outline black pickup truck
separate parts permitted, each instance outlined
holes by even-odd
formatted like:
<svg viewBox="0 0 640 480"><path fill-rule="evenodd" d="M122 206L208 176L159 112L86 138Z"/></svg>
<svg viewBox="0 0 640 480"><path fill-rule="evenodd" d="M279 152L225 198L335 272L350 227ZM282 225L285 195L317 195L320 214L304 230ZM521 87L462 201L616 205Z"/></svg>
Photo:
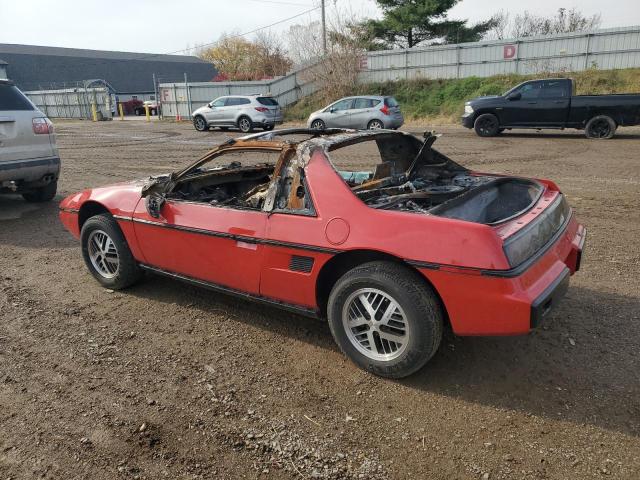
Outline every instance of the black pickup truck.
<svg viewBox="0 0 640 480"><path fill-rule="evenodd" d="M567 128L584 129L587 138L612 138L618 126L640 125L640 94L590 95L573 95L574 89L573 80L564 78L527 81L513 88L501 96L480 97L466 102L462 123L466 128L473 128L479 136L488 137L497 135L506 129L520 128L539 129L563 129Z"/></svg>

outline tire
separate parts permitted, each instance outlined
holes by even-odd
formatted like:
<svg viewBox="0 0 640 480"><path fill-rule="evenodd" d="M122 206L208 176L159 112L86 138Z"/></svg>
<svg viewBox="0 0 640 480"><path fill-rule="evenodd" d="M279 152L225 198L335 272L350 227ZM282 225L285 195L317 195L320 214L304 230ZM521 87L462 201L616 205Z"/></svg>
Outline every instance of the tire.
<svg viewBox="0 0 640 480"><path fill-rule="evenodd" d="M136 283L142 277L142 272L132 254L121 230L115 219L110 214L101 214L89 218L84 224L81 231L81 244L83 258L87 267L96 280L104 287L115 290L124 289ZM102 254L107 250L107 255ZM103 240L106 235L107 241Z"/></svg>
<svg viewBox="0 0 640 480"><path fill-rule="evenodd" d="M51 200L55 197L57 190L57 181L54 181L44 186L37 188L32 191L23 193L22 196L27 202L36 203L46 202Z"/></svg>
<svg viewBox="0 0 640 480"><path fill-rule="evenodd" d="M274 125L265 125L263 128L264 131L270 131L274 129Z"/></svg>
<svg viewBox="0 0 640 480"><path fill-rule="evenodd" d="M315 119L311 124L311 129L315 130L319 130L321 131L326 129L326 125L324 121L320 119Z"/></svg>
<svg viewBox="0 0 640 480"><path fill-rule="evenodd" d="M242 116L238 119L237 126L243 134L244 133L249 133L253 131L253 126L252 122L250 118L246 116Z"/></svg>
<svg viewBox="0 0 640 480"><path fill-rule="evenodd" d="M589 120L585 127L585 134L587 138L596 139L609 139L613 137L617 128L615 121L611 117L604 115L600 115L594 117Z"/></svg>
<svg viewBox="0 0 640 480"><path fill-rule="evenodd" d="M435 293L417 274L402 266L391 262L379 261L364 264L351 270L338 280L330 294L327 308L329 324L332 334L341 351L360 367L377 375L390 378L400 378L408 376L423 367L436 352L441 342L443 330L443 313ZM393 307L391 301L395 302L396 306L387 322L393 321L394 330L390 330L388 322L371 323L371 317L360 313L367 310L362 300L364 294L374 306L379 299L376 314ZM387 340L394 331L403 334L395 338L406 338L406 342L391 342ZM350 327L352 314L364 319L364 324ZM372 338L376 351L370 348ZM384 314L378 320L384 319Z"/></svg>
<svg viewBox="0 0 640 480"><path fill-rule="evenodd" d="M491 114L482 114L475 119L474 125L474 129L477 135L481 137L491 137L496 136L499 132L500 128L498 119L495 115Z"/></svg>
<svg viewBox="0 0 640 480"><path fill-rule="evenodd" d="M375 119L370 121L367 125L367 129L369 130L384 129L384 124L381 120Z"/></svg>
<svg viewBox="0 0 640 480"><path fill-rule="evenodd" d="M194 127L197 131L204 132L208 130L208 128L206 120L202 116L198 115L199 116L194 117L193 121Z"/></svg>

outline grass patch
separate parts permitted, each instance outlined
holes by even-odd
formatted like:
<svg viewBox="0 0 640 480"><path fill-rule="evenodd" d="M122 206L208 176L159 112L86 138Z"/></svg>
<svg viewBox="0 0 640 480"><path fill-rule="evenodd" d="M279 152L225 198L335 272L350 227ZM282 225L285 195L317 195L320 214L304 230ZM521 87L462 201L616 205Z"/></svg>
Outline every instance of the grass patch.
<svg viewBox="0 0 640 480"><path fill-rule="evenodd" d="M442 80L421 79L403 80L390 82L354 85L349 95L393 95L398 101L407 120L422 120L427 121L435 119L456 123L462 113L465 101L478 96L501 94L517 84L530 79L549 77L570 77L575 79L577 94L640 93L640 68L618 70L600 70L592 69L580 72L528 75L501 75L483 78L475 77ZM319 92L303 99L285 109L285 121L305 121L312 112L326 106L326 93Z"/></svg>

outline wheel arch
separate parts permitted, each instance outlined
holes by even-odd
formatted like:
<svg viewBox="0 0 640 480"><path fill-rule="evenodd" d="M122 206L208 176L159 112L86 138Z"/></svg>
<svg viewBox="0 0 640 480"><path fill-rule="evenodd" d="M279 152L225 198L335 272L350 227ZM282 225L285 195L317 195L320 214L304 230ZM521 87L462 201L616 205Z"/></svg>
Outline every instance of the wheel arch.
<svg viewBox="0 0 640 480"><path fill-rule="evenodd" d="M495 109L489 108L483 108L485 109L481 109L474 112L473 123L475 124L476 119L480 116L484 114L490 114L496 117L498 120L499 127L503 127L503 123L500 115Z"/></svg>
<svg viewBox="0 0 640 480"><path fill-rule="evenodd" d="M105 213L111 213L107 207L100 203L95 201L87 201L82 204L79 210L78 215L78 227L80 232L84 224L91 217Z"/></svg>
<svg viewBox="0 0 640 480"><path fill-rule="evenodd" d="M388 261L402 266L415 274L417 279L429 287L434 293L440 305L446 324L450 326L450 322L444 301L435 287L422 273L399 257L383 252L375 250L361 249L356 250L351 250L337 254L325 263L321 268L316 279L316 301L319 311L321 317L326 318L328 300L333 287L340 278L350 270L362 264L377 261Z"/></svg>

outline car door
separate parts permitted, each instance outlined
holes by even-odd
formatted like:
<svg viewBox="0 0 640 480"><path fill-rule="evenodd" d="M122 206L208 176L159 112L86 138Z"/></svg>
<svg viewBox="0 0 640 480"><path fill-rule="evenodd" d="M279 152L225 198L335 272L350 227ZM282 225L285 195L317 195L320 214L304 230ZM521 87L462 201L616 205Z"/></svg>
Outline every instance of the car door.
<svg viewBox="0 0 640 480"><path fill-rule="evenodd" d="M223 110L225 106L226 97L220 97L209 104L208 108L204 114L207 121L209 125L216 125L220 124L223 114Z"/></svg>
<svg viewBox="0 0 640 480"><path fill-rule="evenodd" d="M355 99L352 109L350 111L349 126L350 128L361 129L367 128L368 122L375 117L373 114L375 105L381 101L368 98L359 97Z"/></svg>
<svg viewBox="0 0 640 480"><path fill-rule="evenodd" d="M350 115L354 100L352 97L347 99L343 99L333 104L325 110L326 114L326 119L325 123L328 128L349 128L350 124Z"/></svg>
<svg viewBox="0 0 640 480"><path fill-rule="evenodd" d="M542 82L542 86L538 102L535 109L541 125L552 127L559 127L564 126L568 114L570 99L570 91L566 88L567 79L560 79L558 80L546 80Z"/></svg>
<svg viewBox="0 0 640 480"><path fill-rule="evenodd" d="M497 112L500 118L501 125L510 126L536 126L540 123L539 110L539 98L541 94L542 85L542 81L532 81L522 85L505 96L502 107L497 107Z"/></svg>
<svg viewBox="0 0 640 480"><path fill-rule="evenodd" d="M263 241L268 213L261 210L236 208L206 203L168 198L161 207L159 219L152 217L147 210L144 199L139 202L134 215L135 234L146 263L150 266L191 279L208 283L235 291L244 292L255 295L259 294L260 274L264 250ZM234 162L239 157L223 154L215 159L225 163ZM280 152L270 152L277 156Z"/></svg>

